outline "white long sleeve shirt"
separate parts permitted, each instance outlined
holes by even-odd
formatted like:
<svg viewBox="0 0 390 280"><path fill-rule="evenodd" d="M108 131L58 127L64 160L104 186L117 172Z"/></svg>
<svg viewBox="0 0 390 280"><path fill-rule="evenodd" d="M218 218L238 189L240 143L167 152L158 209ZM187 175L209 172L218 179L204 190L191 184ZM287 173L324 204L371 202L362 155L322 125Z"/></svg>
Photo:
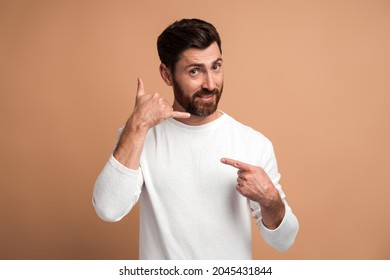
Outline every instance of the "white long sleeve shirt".
<svg viewBox="0 0 390 280"><path fill-rule="evenodd" d="M112 155L96 181L93 194L93 203L97 213L104 221L117 221L123 218L139 200L140 204L140 259L252 259L251 230L251 212L265 241L279 251L285 251L293 244L298 230L298 221L287 203L279 182L280 176L271 142L260 133L238 122L225 113L215 121L199 126L189 126L170 118L150 129L147 135L138 170L131 170L119 163ZM279 192L286 209L285 217L277 229L269 230L262 224L260 207L257 202L250 201L236 191L237 170L220 162L223 156L261 167L265 170Z"/></svg>

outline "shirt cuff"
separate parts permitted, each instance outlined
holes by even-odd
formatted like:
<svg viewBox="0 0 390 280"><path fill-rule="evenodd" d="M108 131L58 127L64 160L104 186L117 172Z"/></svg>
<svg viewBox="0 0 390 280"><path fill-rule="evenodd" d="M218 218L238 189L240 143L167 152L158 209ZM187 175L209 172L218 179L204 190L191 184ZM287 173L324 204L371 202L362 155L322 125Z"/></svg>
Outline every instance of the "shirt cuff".
<svg viewBox="0 0 390 280"><path fill-rule="evenodd" d="M281 223L277 228L272 230L265 227L260 218L258 224L260 231L266 242L279 251L284 251L288 250L290 246L294 243L297 232L299 227L297 219L291 210L287 210L283 219Z"/></svg>
<svg viewBox="0 0 390 280"><path fill-rule="evenodd" d="M113 166L116 170L123 174L127 175L131 175L138 174L140 170L140 168L136 169L138 170L132 169L131 169L125 166L121 163L111 154L110 158L109 159L109 164Z"/></svg>

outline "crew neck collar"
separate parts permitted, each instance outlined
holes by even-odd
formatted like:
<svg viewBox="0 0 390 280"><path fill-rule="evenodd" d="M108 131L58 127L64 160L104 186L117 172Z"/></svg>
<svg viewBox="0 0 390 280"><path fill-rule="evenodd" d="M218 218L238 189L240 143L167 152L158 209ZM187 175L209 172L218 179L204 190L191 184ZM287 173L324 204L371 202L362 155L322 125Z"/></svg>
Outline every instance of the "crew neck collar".
<svg viewBox="0 0 390 280"><path fill-rule="evenodd" d="M216 119L207 123L200 125L189 125L182 122L176 120L172 118L171 118L167 120L176 126L184 128L195 131L196 130L201 130L210 128L216 126L225 121L228 117L228 115L222 111L218 110L221 114L221 116L220 116Z"/></svg>

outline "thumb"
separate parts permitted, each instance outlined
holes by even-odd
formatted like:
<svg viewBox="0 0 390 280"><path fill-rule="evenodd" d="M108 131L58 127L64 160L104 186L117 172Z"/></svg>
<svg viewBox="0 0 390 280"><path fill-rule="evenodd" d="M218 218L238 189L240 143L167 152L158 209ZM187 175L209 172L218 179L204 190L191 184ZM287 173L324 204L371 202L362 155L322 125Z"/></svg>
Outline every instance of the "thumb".
<svg viewBox="0 0 390 280"><path fill-rule="evenodd" d="M144 86L143 80L139 77L138 79L137 92L137 97L144 95L145 95Z"/></svg>

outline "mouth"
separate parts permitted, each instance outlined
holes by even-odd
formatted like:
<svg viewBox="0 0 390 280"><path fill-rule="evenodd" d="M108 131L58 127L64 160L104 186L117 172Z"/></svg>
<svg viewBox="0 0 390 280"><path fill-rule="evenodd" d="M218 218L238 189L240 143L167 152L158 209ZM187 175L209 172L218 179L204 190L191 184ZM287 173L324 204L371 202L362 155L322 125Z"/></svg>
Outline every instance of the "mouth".
<svg viewBox="0 0 390 280"><path fill-rule="evenodd" d="M206 95L199 95L194 98L197 99L201 101L202 102L209 102L213 100L215 95L216 94L210 94Z"/></svg>

